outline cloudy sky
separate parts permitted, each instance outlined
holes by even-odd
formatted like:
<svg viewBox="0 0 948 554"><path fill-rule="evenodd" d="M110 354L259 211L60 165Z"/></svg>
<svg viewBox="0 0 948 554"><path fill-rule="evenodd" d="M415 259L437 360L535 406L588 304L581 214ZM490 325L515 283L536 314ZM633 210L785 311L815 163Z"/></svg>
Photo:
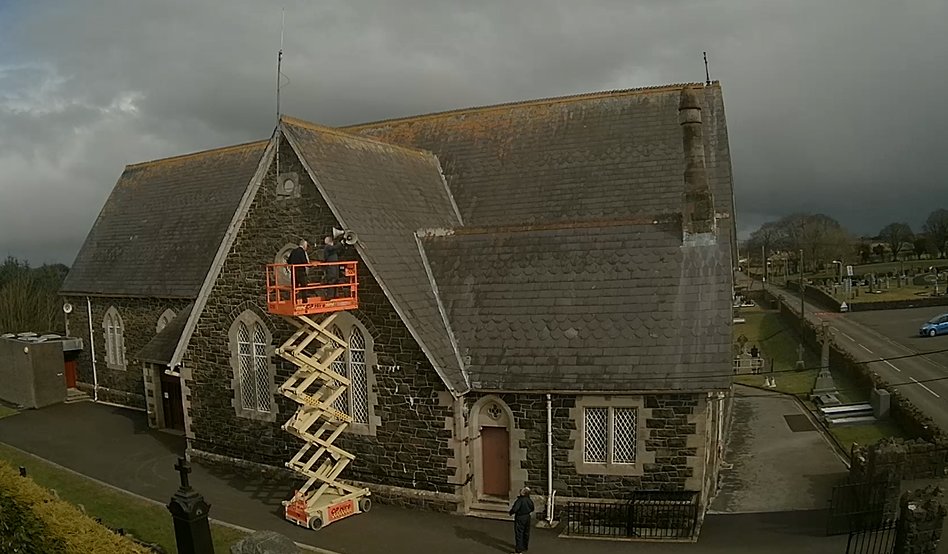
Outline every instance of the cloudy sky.
<svg viewBox="0 0 948 554"><path fill-rule="evenodd" d="M455 0L295 0L267 1L0 0L0 256L13 255L32 261L71 263L125 164L268 137L275 122L275 62L280 40L281 6L286 8L283 112L332 125L469 106L590 91L705 80L701 51L708 50L713 78L721 80L724 90L735 179L738 226L744 232L793 211L825 212L856 233L876 233L886 222L903 221L918 229L931 209L948 206L948 37L946 0Z"/></svg>

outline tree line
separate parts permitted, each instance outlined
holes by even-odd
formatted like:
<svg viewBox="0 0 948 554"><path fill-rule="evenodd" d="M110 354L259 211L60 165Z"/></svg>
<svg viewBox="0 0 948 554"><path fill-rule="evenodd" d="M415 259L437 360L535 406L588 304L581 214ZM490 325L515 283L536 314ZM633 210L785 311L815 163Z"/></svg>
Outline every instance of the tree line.
<svg viewBox="0 0 948 554"><path fill-rule="evenodd" d="M0 266L0 333L34 332L39 333L64 333L65 327L62 309L62 300L58 295L58 291L68 271L67 267L62 264L45 265L38 267L31 267L28 262L12 257L8 257Z"/></svg>
<svg viewBox="0 0 948 554"><path fill-rule="evenodd" d="M837 221L828 215L799 213L788 215L778 220L765 223L751 234L742 245L742 254L760 263L761 256L768 259L777 254L792 268L788 271L799 272L801 251L804 271L822 268L836 261L845 260L849 263L869 263L875 255L880 261L889 258L894 261L912 256L916 259L946 257L948 253L948 209L941 208L931 212L917 233L904 222L893 222L882 227L877 236L857 238L849 232Z"/></svg>

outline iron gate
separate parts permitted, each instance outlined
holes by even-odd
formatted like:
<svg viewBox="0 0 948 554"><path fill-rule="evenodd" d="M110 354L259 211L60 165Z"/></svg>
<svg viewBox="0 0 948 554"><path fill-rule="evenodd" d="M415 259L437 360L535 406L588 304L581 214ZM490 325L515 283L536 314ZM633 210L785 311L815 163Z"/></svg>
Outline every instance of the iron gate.
<svg viewBox="0 0 948 554"><path fill-rule="evenodd" d="M890 554L894 552L897 530L897 520L886 519L876 524L860 530L851 531L848 538L846 554Z"/></svg>
<svg viewBox="0 0 948 554"><path fill-rule="evenodd" d="M857 532L875 527L895 517L897 491L892 491L892 483L888 481L877 481L873 482L846 482L833 487L827 525L827 535L834 535Z"/></svg>

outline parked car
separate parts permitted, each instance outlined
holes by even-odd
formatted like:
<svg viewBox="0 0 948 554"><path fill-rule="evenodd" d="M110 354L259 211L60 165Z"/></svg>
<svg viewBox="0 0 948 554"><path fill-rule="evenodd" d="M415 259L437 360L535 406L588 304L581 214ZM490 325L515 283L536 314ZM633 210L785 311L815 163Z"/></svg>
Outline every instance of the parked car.
<svg viewBox="0 0 948 554"><path fill-rule="evenodd" d="M948 333L948 314L943 314L933 318L921 326L919 335L933 337L939 334Z"/></svg>

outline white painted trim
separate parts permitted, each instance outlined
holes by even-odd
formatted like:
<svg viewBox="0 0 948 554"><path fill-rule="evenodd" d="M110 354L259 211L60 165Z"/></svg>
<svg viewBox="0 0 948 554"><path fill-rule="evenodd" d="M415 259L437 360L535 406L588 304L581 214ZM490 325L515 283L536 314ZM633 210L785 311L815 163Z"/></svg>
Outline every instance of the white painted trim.
<svg viewBox="0 0 948 554"><path fill-rule="evenodd" d="M208 273L205 278L180 338L168 366L173 369L179 365L201 314L226 259L227 255L246 216L273 158L275 145L279 142L280 134L278 127L274 132L263 154L253 177L248 184L230 224L222 240ZM185 421L189 416L185 414Z"/></svg>
<svg viewBox="0 0 948 554"><path fill-rule="evenodd" d="M413 326L399 305L395 300L391 292L380 277L361 244L357 243L355 247L360 257L376 279L381 289L412 336L419 345L438 375L446 386L454 395L460 396L468 391L457 391L446 377L443 368L439 367L429 349ZM279 129L281 130L303 166L307 171L324 200L336 219L343 228L349 229L339 211L334 205L325 190L320 183L316 173L305 158L300 152L301 150L290 132L286 132L286 125L281 122Z"/></svg>
<svg viewBox="0 0 948 554"><path fill-rule="evenodd" d="M447 332L467 389L470 390L470 380L460 353L458 344L445 309L440 297L440 293L422 243L417 232L413 235L437 304L440 315Z"/></svg>

